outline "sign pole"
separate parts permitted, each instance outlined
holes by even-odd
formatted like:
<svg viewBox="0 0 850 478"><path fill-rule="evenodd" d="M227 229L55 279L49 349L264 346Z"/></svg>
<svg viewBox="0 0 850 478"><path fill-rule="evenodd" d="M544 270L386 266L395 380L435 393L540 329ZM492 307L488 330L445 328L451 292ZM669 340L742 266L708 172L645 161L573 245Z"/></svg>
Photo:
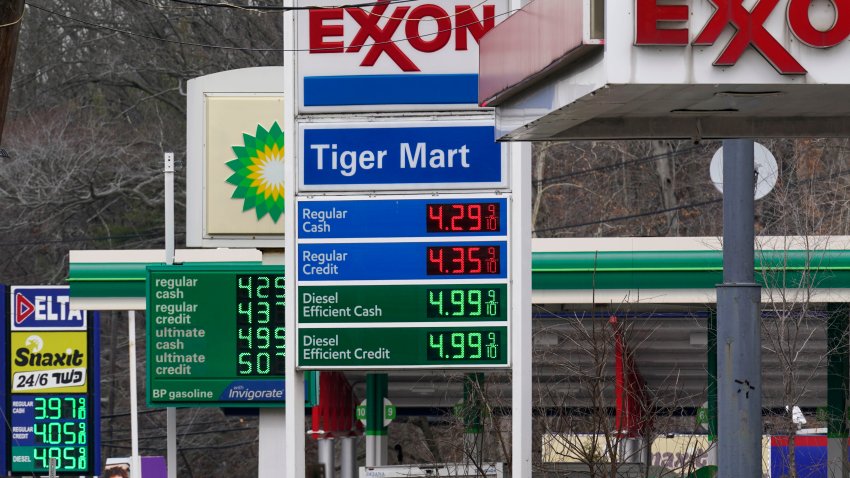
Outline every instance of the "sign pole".
<svg viewBox="0 0 850 478"><path fill-rule="evenodd" d="M165 209L165 263L171 266L174 262L175 250L174 223L174 173L175 169L174 154L170 152L164 154L164 189L165 199L164 203ZM177 474L177 416L175 407L167 407L166 412L167 436L167 468L168 478L176 478Z"/></svg>
<svg viewBox="0 0 850 478"><path fill-rule="evenodd" d="M137 383L136 358L135 311L132 310L128 312L128 327L129 341L128 348L129 354L131 417L131 472L135 478L141 477L141 469L139 453L138 414ZM169 473L171 472L171 468L169 468Z"/></svg>
<svg viewBox="0 0 850 478"><path fill-rule="evenodd" d="M285 234L285 244L286 296L291 304L296 304L296 283L295 240L296 236L295 195L296 176L295 167L299 147L296 129L296 66L295 61L296 51L295 11L289 10L283 14L284 50L284 131L286 144L284 162L286 185L284 193L288 211L284 216ZM297 335L296 330L296 307L290 306L285 310L286 349L290 351L285 357L285 375L286 379L285 394L286 402L291 405L285 408L285 449L284 478L299 478L305 476L305 411L304 406L299 405L304 396L304 375L296 370ZM283 6L291 8L296 6L296 0L284 0Z"/></svg>
<svg viewBox="0 0 850 478"><path fill-rule="evenodd" d="M531 235L532 226L530 216L531 206L530 186L531 182L531 143L510 143L509 163L513 187L513 200L512 205L514 224L511 229L513 249L510 266L514 272L513 276L512 299L516 313L512 316L511 333L513 359L512 366L512 477L532 477L532 323L530 314L531 308Z"/></svg>
<svg viewBox="0 0 850 478"><path fill-rule="evenodd" d="M754 167L754 144L751 139L723 140L724 155L723 176L723 284L717 287L718 457L718 476L760 476L762 471L761 440L762 435L761 384L760 289L754 281L754 193L753 189Z"/></svg>

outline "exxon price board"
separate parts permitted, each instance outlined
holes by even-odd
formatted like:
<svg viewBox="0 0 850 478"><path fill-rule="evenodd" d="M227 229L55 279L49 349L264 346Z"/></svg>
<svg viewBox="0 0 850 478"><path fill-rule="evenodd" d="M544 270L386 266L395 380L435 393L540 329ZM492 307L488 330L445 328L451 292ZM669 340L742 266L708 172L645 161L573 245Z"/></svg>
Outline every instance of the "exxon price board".
<svg viewBox="0 0 850 478"><path fill-rule="evenodd" d="M341 8L314 8L297 12L297 75L300 113L332 112L438 110L468 110L477 108L479 40L508 16L508 0L427 0L399 2L380 0L366 5ZM341 3L336 0L301 0L296 2L299 6L338 7Z"/></svg>
<svg viewBox="0 0 850 478"><path fill-rule="evenodd" d="M297 279L298 366L304 369L400 369L408 368L465 369L507 367L510 362L509 252L510 194L455 194L449 195L326 198L301 199L297 206L298 228Z"/></svg>
<svg viewBox="0 0 850 478"><path fill-rule="evenodd" d="M437 120L427 121L301 124L299 128L301 151L299 166L299 191L373 191L425 190L504 189L508 186L507 168L502 145L494 141L493 121L475 120Z"/></svg>

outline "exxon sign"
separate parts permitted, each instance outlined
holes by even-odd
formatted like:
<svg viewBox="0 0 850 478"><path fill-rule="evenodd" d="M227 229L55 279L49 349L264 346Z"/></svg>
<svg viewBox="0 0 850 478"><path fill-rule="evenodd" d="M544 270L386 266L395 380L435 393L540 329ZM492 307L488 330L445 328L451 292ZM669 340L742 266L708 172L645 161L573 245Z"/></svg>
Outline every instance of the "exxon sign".
<svg viewBox="0 0 850 478"><path fill-rule="evenodd" d="M72 330L86 330L86 311L70 309L69 287L65 286L12 286L11 291L11 330L40 330L49 331Z"/></svg>
<svg viewBox="0 0 850 478"><path fill-rule="evenodd" d="M407 2L380 1L361 7L308 9L297 13L298 80L302 86L299 106L302 112L430 110L444 109L453 110L474 108L477 102L478 54L479 39L507 16L507 0L427 0ZM308 5L322 7L340 5L338 0L311 0Z"/></svg>
<svg viewBox="0 0 850 478"><path fill-rule="evenodd" d="M804 75L809 71L793 51L801 49L793 41L806 48L829 49L847 41L850 36L850 0L757 0L709 0L712 10L706 21L699 22L698 1L692 6L688 0L635 0L635 45L661 45L706 47L721 43L724 47L712 64L719 67L730 67L737 64L748 48L753 48L782 75ZM784 28L769 30L767 25L781 18Z"/></svg>

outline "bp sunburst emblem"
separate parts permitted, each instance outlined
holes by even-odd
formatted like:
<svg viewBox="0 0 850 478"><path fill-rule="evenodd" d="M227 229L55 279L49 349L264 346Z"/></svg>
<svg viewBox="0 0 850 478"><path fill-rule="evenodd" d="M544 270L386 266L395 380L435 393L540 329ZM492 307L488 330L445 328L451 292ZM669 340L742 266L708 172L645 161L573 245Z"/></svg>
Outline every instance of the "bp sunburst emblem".
<svg viewBox="0 0 850 478"><path fill-rule="evenodd" d="M276 121L267 132L261 125L257 125L256 136L243 134L244 146L233 146L232 148L237 158L226 163L229 168L235 172L226 181L236 187L231 197L243 200L243 212L254 208L258 220L262 219L267 213L276 224L284 211L284 134Z"/></svg>

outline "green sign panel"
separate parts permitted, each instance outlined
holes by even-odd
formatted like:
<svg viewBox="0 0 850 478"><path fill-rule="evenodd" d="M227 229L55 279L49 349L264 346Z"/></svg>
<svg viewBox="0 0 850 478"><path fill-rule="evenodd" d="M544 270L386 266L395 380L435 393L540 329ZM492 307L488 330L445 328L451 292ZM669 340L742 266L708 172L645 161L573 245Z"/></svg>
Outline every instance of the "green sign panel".
<svg viewBox="0 0 850 478"><path fill-rule="evenodd" d="M298 318L299 323L380 322L410 322L507 321L507 284L460 285L428 284L424 285L389 285L381 287L369 286L302 286L298 288L299 301Z"/></svg>
<svg viewBox="0 0 850 478"><path fill-rule="evenodd" d="M179 266L152 266L147 269L147 402L152 406L283 407L285 398L284 362L285 342L285 292L283 268L274 266L239 267ZM314 381L307 379L305 401L308 406L315 402Z"/></svg>
<svg viewBox="0 0 850 478"><path fill-rule="evenodd" d="M508 364L507 343L507 326L461 327L436 324L432 327L401 327L382 329L349 327L339 328L299 328L299 363L303 366L313 368L330 368L339 367L372 369L377 368L428 366L444 368L469 368L471 364L478 365L485 364L496 366Z"/></svg>

